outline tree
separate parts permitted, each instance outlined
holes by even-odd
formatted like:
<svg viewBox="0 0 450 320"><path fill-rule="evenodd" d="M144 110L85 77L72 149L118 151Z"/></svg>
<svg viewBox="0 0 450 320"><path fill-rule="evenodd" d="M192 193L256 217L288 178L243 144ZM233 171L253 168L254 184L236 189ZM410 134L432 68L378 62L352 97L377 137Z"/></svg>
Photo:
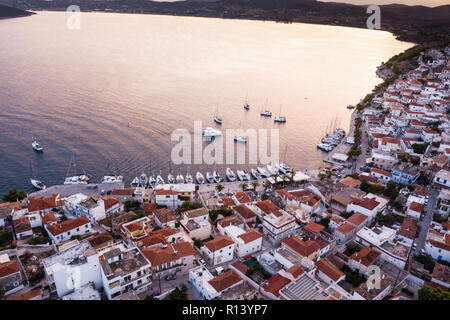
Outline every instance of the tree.
<svg viewBox="0 0 450 320"><path fill-rule="evenodd" d="M180 214L183 212L190 210L197 209L202 207L201 203L195 202L191 202L188 200L186 201L184 201L181 206L176 209L176 211L179 215Z"/></svg>
<svg viewBox="0 0 450 320"><path fill-rule="evenodd" d="M167 295L166 300L187 300L187 287L183 284L181 284L181 285L173 290Z"/></svg>
<svg viewBox="0 0 450 320"><path fill-rule="evenodd" d="M5 202L14 202L23 200L27 196L26 192L22 189L21 191L17 191L17 188L15 187L11 188L8 193L2 196L2 200Z"/></svg>
<svg viewBox="0 0 450 320"><path fill-rule="evenodd" d="M220 192L225 188L222 184L218 184L216 187L216 189L219 193Z"/></svg>
<svg viewBox="0 0 450 320"><path fill-rule="evenodd" d="M248 184L244 183L242 183L239 185L243 192L248 188Z"/></svg>
<svg viewBox="0 0 450 320"><path fill-rule="evenodd" d="M289 176L292 182L293 186L295 186L295 183L294 178L297 172L294 170L292 170L289 174Z"/></svg>
<svg viewBox="0 0 450 320"><path fill-rule="evenodd" d="M263 185L264 187L265 192L266 190L271 188L271 184L266 180Z"/></svg>
<svg viewBox="0 0 450 320"><path fill-rule="evenodd" d="M251 184L253 188L253 191L256 192L256 189L259 185L259 183L255 181L254 180Z"/></svg>
<svg viewBox="0 0 450 320"><path fill-rule="evenodd" d="M427 285L423 285L418 291L418 296L419 300L450 300L450 292L442 290L441 288L433 288Z"/></svg>
<svg viewBox="0 0 450 320"><path fill-rule="evenodd" d="M261 197L262 202L263 201L269 199L269 196L266 194L262 194Z"/></svg>

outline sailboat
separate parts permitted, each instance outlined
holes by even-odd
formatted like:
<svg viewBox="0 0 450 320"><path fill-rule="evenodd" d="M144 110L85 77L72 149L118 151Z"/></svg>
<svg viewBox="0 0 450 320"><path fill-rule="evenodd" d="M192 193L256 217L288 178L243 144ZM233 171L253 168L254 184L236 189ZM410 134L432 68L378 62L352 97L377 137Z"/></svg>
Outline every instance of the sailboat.
<svg viewBox="0 0 450 320"><path fill-rule="evenodd" d="M39 152L43 152L43 147L38 143L36 139L35 140L33 136L32 138L32 146L35 151Z"/></svg>
<svg viewBox="0 0 450 320"><path fill-rule="evenodd" d="M210 183L214 183L215 181L214 182L214 178L213 174L212 174L208 171L207 170L206 176L206 180Z"/></svg>
<svg viewBox="0 0 450 320"><path fill-rule="evenodd" d="M281 106L280 104L280 109L279 116L274 119L274 122L283 123L287 122L286 121L286 117L282 116L281 115Z"/></svg>
<svg viewBox="0 0 450 320"><path fill-rule="evenodd" d="M144 173L142 173L140 177L140 183L141 187L145 187L144 188L147 186L148 182L148 178L146 174Z"/></svg>
<svg viewBox="0 0 450 320"><path fill-rule="evenodd" d="M74 171L76 174L76 165L74 153L71 158L64 183L65 185L80 184L86 184L89 182L89 178L84 171L84 168L83 171L84 175L77 175L69 177L68 175L73 161Z"/></svg>
<svg viewBox="0 0 450 320"><path fill-rule="evenodd" d="M266 108L265 110L261 110L261 114L259 115L267 117L271 117L272 115L271 111L267 110L268 100L266 100Z"/></svg>
<svg viewBox="0 0 450 320"><path fill-rule="evenodd" d="M35 179L34 178L33 167L31 162L30 161L31 171L31 176L30 181L34 188L41 190L46 189L46 187L44 183L39 180Z"/></svg>
<svg viewBox="0 0 450 320"><path fill-rule="evenodd" d="M245 143L247 142L247 138L240 135L235 135L234 140L236 142ZM239 129L237 130L241 131L240 126L241 128L241 120L239 124Z"/></svg>
<svg viewBox="0 0 450 320"><path fill-rule="evenodd" d="M215 170L214 169L213 176L216 183L220 183L222 180L222 178L219 173Z"/></svg>
<svg viewBox="0 0 450 320"><path fill-rule="evenodd" d="M247 101L248 94L247 93L246 98L244 104L244 108L245 110L249 110L250 108L250 106Z"/></svg>
<svg viewBox="0 0 450 320"><path fill-rule="evenodd" d="M234 173L231 168L227 168L226 171L226 175L229 181L232 182L236 180L236 177Z"/></svg>
<svg viewBox="0 0 450 320"><path fill-rule="evenodd" d="M201 172L197 172L196 175L196 179L198 184L203 184L205 183L205 179L202 173Z"/></svg>
<svg viewBox="0 0 450 320"><path fill-rule="evenodd" d="M130 185L132 185L130 186L134 188L138 187L139 183L139 178L137 177L135 177L132 181Z"/></svg>
<svg viewBox="0 0 450 320"><path fill-rule="evenodd" d="M218 115L218 106L217 104L216 113L214 118L214 122L215 122L220 125L222 124L222 120Z"/></svg>
<svg viewBox="0 0 450 320"><path fill-rule="evenodd" d="M161 175L158 175L156 178L156 185L161 185L165 184L165 182Z"/></svg>
<svg viewBox="0 0 450 320"><path fill-rule="evenodd" d="M154 171L153 170L151 175L149 175L148 180L148 184L151 188L152 187L156 184L156 179L154 175ZM152 167L151 163L150 162L150 171Z"/></svg>

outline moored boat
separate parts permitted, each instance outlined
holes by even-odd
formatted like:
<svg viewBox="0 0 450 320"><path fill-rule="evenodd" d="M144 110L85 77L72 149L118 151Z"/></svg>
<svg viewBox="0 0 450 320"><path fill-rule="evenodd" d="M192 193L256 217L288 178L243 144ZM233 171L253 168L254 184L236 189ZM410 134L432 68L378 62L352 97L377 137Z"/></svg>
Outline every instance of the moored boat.
<svg viewBox="0 0 450 320"><path fill-rule="evenodd" d="M197 172L196 175L196 180L198 184L203 184L205 183L205 179L202 173L201 172Z"/></svg>
<svg viewBox="0 0 450 320"><path fill-rule="evenodd" d="M227 178L230 182L232 182L236 180L236 177L234 173L231 168L227 168L226 170L226 174Z"/></svg>
<svg viewBox="0 0 450 320"><path fill-rule="evenodd" d="M175 183L175 179L174 177L170 172L167 177L167 180L169 184L173 184Z"/></svg>
<svg viewBox="0 0 450 320"><path fill-rule="evenodd" d="M270 176L270 175L264 168L260 167L258 167L257 170L259 172L262 177L266 177L266 178Z"/></svg>
<svg viewBox="0 0 450 320"><path fill-rule="evenodd" d="M147 186L148 182L148 178L146 174L144 173L142 173L140 177L140 186L145 188Z"/></svg>
<svg viewBox="0 0 450 320"><path fill-rule="evenodd" d="M165 183L165 182L161 175L158 175L156 178L156 185L166 184Z"/></svg>
<svg viewBox="0 0 450 320"><path fill-rule="evenodd" d="M30 181L34 188L41 190L46 189L46 187L44 183L38 180L34 179L31 178Z"/></svg>
<svg viewBox="0 0 450 320"><path fill-rule="evenodd" d="M43 148L32 136L32 146L35 151L39 152L43 152Z"/></svg>
<svg viewBox="0 0 450 320"><path fill-rule="evenodd" d="M189 184L192 184L194 182L192 177L188 172L185 176L185 182Z"/></svg>
<svg viewBox="0 0 450 320"><path fill-rule="evenodd" d="M206 179L209 183L213 183L215 182L214 180L214 176L208 171L206 174Z"/></svg>
<svg viewBox="0 0 450 320"><path fill-rule="evenodd" d="M261 179L261 174L256 170L252 168L251 171L251 175L257 180Z"/></svg>
<svg viewBox="0 0 450 320"><path fill-rule="evenodd" d="M216 183L220 183L222 180L222 178L219 173L215 170L213 173L213 176Z"/></svg>
<svg viewBox="0 0 450 320"><path fill-rule="evenodd" d="M132 181L130 185L134 188L138 187L139 183L139 178L137 177L135 177Z"/></svg>
<svg viewBox="0 0 450 320"><path fill-rule="evenodd" d="M274 175L278 173L278 170L277 170L273 167L271 165L267 164L266 167L267 171L270 175Z"/></svg>
<svg viewBox="0 0 450 320"><path fill-rule="evenodd" d="M185 180L182 174L180 173L179 173L176 178L176 182L179 184L181 184L185 182Z"/></svg>

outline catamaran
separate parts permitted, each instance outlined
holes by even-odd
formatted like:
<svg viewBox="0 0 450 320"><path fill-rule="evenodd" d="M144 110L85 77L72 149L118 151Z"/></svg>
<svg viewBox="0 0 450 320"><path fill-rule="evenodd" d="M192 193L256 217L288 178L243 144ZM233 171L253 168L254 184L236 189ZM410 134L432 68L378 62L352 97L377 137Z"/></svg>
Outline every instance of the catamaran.
<svg viewBox="0 0 450 320"><path fill-rule="evenodd" d="M266 177L266 178L270 176L270 175L265 169L261 167L257 167L257 171L259 172L262 177Z"/></svg>
<svg viewBox="0 0 450 320"><path fill-rule="evenodd" d="M227 178L230 182L232 182L236 180L236 177L234 173L231 168L227 168L226 170L226 174Z"/></svg>
<svg viewBox="0 0 450 320"><path fill-rule="evenodd" d="M278 173L278 170L277 170L273 167L271 165L267 164L266 167L267 171L270 175L274 175Z"/></svg>
<svg viewBox="0 0 450 320"><path fill-rule="evenodd" d="M213 183L215 182L214 180L214 176L208 171L206 174L206 179L209 183Z"/></svg>
<svg viewBox="0 0 450 320"><path fill-rule="evenodd" d="M261 179L261 174L256 170L252 168L251 171L251 175L257 180Z"/></svg>
<svg viewBox="0 0 450 320"><path fill-rule="evenodd" d="M216 183L220 183L222 180L222 178L219 173L215 170L213 173L213 176Z"/></svg>
<svg viewBox="0 0 450 320"><path fill-rule="evenodd" d="M32 146L35 151L39 152L43 152L43 148L32 136Z"/></svg>
<svg viewBox="0 0 450 320"><path fill-rule="evenodd" d="M176 178L176 182L179 184L183 184L185 181L185 180L182 174L179 173Z"/></svg>
<svg viewBox="0 0 450 320"><path fill-rule="evenodd" d="M185 182L189 184L192 184L193 183L193 179L191 175L188 173L185 175Z"/></svg>
<svg viewBox="0 0 450 320"><path fill-rule="evenodd" d="M205 179L202 173L201 172L197 172L196 175L196 179L198 184L203 184L205 183Z"/></svg>

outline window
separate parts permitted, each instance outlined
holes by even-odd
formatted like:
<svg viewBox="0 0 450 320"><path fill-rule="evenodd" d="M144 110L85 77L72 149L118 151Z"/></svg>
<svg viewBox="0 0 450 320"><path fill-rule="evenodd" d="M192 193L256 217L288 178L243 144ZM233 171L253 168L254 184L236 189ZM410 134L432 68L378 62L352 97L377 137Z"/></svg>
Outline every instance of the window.
<svg viewBox="0 0 450 320"><path fill-rule="evenodd" d="M70 231L69 230L68 235L70 235Z"/></svg>
<svg viewBox="0 0 450 320"><path fill-rule="evenodd" d="M85 228L88 228L88 225L85 225Z"/></svg>
<svg viewBox="0 0 450 320"><path fill-rule="evenodd" d="M77 228L76 231L79 231L79 228Z"/></svg>

